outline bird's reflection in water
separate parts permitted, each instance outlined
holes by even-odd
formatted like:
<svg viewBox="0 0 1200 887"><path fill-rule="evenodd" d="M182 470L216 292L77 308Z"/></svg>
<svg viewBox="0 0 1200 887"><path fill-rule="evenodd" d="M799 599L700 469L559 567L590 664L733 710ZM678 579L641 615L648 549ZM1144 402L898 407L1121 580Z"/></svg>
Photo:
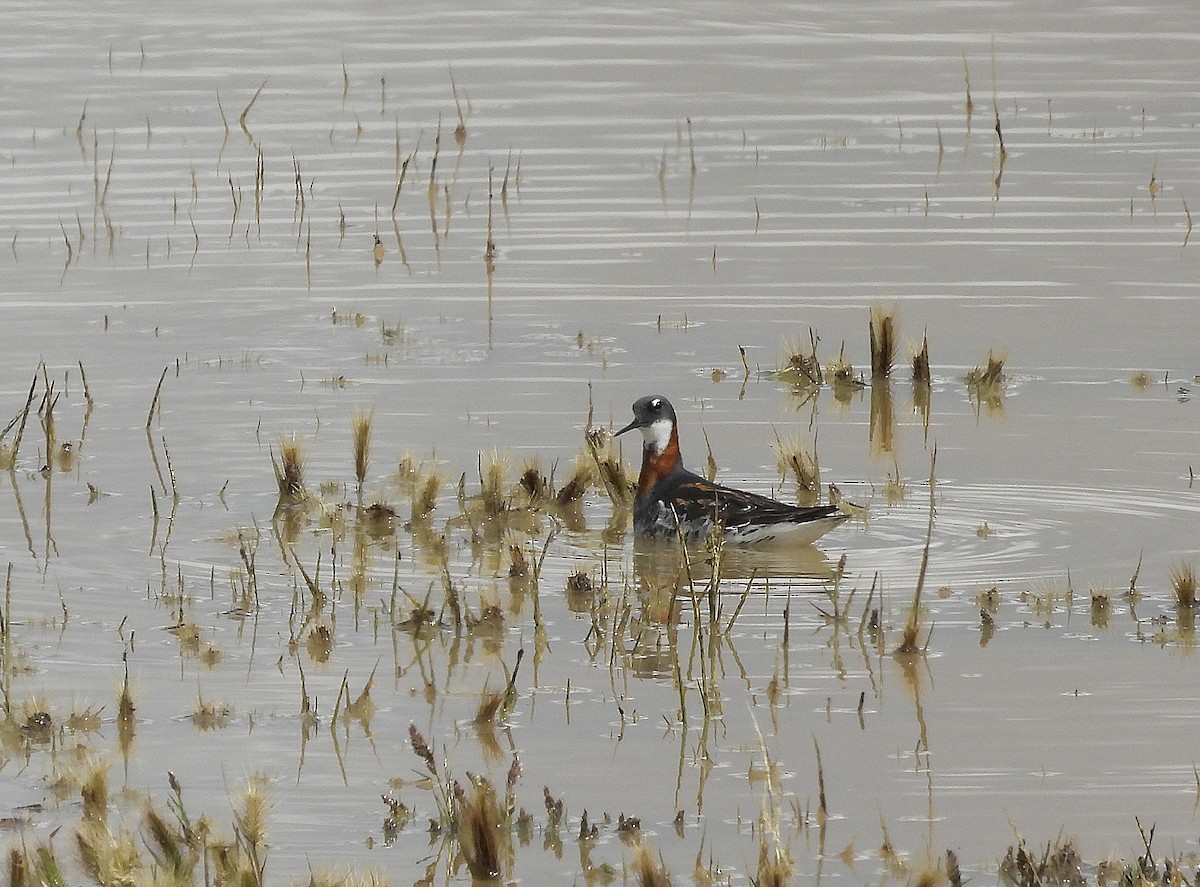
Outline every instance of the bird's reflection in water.
<svg viewBox="0 0 1200 887"><path fill-rule="evenodd" d="M686 554L677 542L638 539L634 544L633 563L638 605L631 614L628 635L633 641L632 668L640 677L671 678L677 666L676 633L693 605L693 594L706 600L711 585L714 557L703 548L689 548ZM837 565L815 546L727 546L721 551L718 594L741 595L746 591L746 581L752 581L757 588L759 583L775 579L796 580L816 590L826 582L833 582ZM698 605L707 613L707 604L702 602Z"/></svg>
<svg viewBox="0 0 1200 887"><path fill-rule="evenodd" d="M833 580L837 565L822 551L813 545L743 546L726 545L720 553L720 580L771 578L811 580L817 583ZM700 547L689 548L686 554L676 541L639 540L634 543L634 569L640 588L671 589L675 592L687 590L688 583L710 583L714 558L710 552Z"/></svg>

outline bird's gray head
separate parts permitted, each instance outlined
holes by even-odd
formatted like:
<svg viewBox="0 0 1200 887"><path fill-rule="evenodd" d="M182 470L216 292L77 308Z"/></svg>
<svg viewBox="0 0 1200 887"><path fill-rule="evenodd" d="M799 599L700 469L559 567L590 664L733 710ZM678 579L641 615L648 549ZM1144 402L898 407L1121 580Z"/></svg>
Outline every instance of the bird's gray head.
<svg viewBox="0 0 1200 887"><path fill-rule="evenodd" d="M669 400L661 395L649 395L638 399L633 405L634 420L615 434L619 435L636 428L642 431L647 446L655 453L661 452L666 448L676 424L675 412Z"/></svg>

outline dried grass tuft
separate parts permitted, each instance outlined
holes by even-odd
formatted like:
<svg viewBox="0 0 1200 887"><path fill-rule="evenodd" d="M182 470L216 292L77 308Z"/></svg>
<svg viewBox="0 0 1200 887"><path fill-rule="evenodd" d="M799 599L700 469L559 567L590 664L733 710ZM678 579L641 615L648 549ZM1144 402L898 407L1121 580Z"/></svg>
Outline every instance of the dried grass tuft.
<svg viewBox="0 0 1200 887"><path fill-rule="evenodd" d="M1177 606L1181 608L1191 608L1197 605L1197 589L1194 565L1190 562L1181 562L1170 567L1170 577L1172 589Z"/></svg>
<svg viewBox="0 0 1200 887"><path fill-rule="evenodd" d="M781 476L791 475L796 481L798 488L798 498L802 504L814 503L819 499L820 489L820 467L815 440L811 451L806 447L799 435L783 438L777 432L774 447L777 457L777 467Z"/></svg>
<svg viewBox="0 0 1200 887"><path fill-rule="evenodd" d="M878 305L872 305L870 312L869 326L872 374L873 379L889 379L894 362L897 345L897 322L895 307Z"/></svg>
<svg viewBox="0 0 1200 887"><path fill-rule="evenodd" d="M281 501L300 501L306 497L304 482L305 468L303 441L296 434L289 436L281 435L278 439L279 457L277 462L274 451L271 455Z"/></svg>
<svg viewBox="0 0 1200 887"><path fill-rule="evenodd" d="M661 859L655 856L646 843L642 842L638 846L635 853L632 866L637 884L641 887L671 887L671 879Z"/></svg>
<svg viewBox="0 0 1200 887"><path fill-rule="evenodd" d="M373 420L374 408L367 411L354 411L351 415L352 440L355 474L359 488L364 482L368 469L373 428Z"/></svg>
<svg viewBox="0 0 1200 887"><path fill-rule="evenodd" d="M993 412L1003 410L1003 400L1007 378L1004 368L1004 357L989 350L986 366L972 368L965 377L969 397L978 404L986 405Z"/></svg>
<svg viewBox="0 0 1200 887"><path fill-rule="evenodd" d="M585 442L605 489L615 506L628 506L632 500L634 486L622 461L612 433L608 429L601 426L591 426L585 430Z"/></svg>
<svg viewBox="0 0 1200 887"><path fill-rule="evenodd" d="M779 378L799 388L818 387L825 381L820 362L817 356L817 344L819 340L814 331L810 329L808 347L797 337L788 337L783 340L781 360L774 374Z"/></svg>
<svg viewBox="0 0 1200 887"><path fill-rule="evenodd" d="M925 386L931 385L931 376L928 341L927 333L923 335L921 350L914 352L912 359L912 381L914 385Z"/></svg>
<svg viewBox="0 0 1200 887"><path fill-rule="evenodd" d="M457 836L461 853L473 878L490 881L500 878L503 873L503 850L508 834L506 818L490 781L483 777L471 776L471 790L467 793L455 782L455 794L458 805L458 825Z"/></svg>

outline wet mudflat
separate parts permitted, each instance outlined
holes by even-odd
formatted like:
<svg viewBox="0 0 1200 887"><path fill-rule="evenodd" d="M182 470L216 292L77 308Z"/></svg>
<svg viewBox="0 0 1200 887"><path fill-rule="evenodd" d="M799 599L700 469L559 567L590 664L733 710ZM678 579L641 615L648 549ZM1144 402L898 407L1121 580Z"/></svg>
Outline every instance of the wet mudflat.
<svg viewBox="0 0 1200 887"><path fill-rule="evenodd" d="M1197 840L1195 614L1177 598L1197 557L1196 256L1191 230L1197 180L1194 10L1181 3L1066 12L1017 3L991 9L921 4L863 10L787 5L631 11L569 6L478 12L203 7L176 17L133 5L120 14L13 7L1 38L6 86L0 97L1 422L0 545L5 576L1 797L7 848L49 848L73 878L132 841L124 861L215 881L242 871L274 884L351 871L395 883L466 881L484 861L455 828L494 791L504 880L601 883L626 877L642 846L680 882L910 881L927 872L990 881L1022 837L1039 861L1046 844L1070 836L1088 881L1147 854L1192 876ZM626 425L634 398L657 391L677 405L686 462L728 483L791 500L837 491L857 516L812 550L747 552L691 553L637 546L586 448L585 431ZM890 376L871 374L871 309L894 312L898 345ZM919 582L917 649L897 656ZM927 337L930 382L914 384L909 362ZM636 473L636 440L620 456Z"/></svg>

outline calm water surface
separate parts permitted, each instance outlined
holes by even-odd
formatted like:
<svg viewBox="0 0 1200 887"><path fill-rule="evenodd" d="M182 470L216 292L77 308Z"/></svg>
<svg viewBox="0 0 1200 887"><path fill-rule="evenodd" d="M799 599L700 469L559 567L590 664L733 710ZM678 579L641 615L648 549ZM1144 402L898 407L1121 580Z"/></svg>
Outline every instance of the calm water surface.
<svg viewBox="0 0 1200 887"><path fill-rule="evenodd" d="M7 711L0 793L10 843L48 839L68 857L85 761L110 767L110 828L138 824L146 799L165 808L175 772L188 807L225 825L245 779L261 773L271 801L268 881L308 878L309 869L377 869L393 883L466 881L425 825L438 811L407 737L415 723L453 777L482 772L501 785L515 753L523 770L515 794L535 823L505 877L534 884L591 881L632 858L615 819L632 815L680 882L710 866L740 885L756 872L764 745L797 875L854 883L909 876L879 855L885 837L913 867L953 849L969 875L986 879L1017 832L1036 847L1067 832L1090 860L1143 853L1134 818L1157 825L1155 852L1190 858L1197 848L1195 633L1172 603L1171 568L1198 559L1197 280L1190 211L1200 211L1198 16L1192 4L720 4L652 9L528 3L489 13L443 6L204 5L176 14L133 2L91 10L4 3L0 33L0 403L5 423L36 397L16 464L0 484L0 556L11 569ZM582 448L585 423L624 425L637 395L666 393L680 411L684 457L699 470L711 452L723 481L791 498L796 486L776 470L776 435L818 449L822 478L870 513L806 553L731 556L722 590L725 633L712 638L659 559L638 558L599 488L548 545L536 596L509 580L509 543L539 555L555 523L544 515L472 532L455 495L477 496L482 452L507 459L509 486L530 459L561 486ZM890 386L804 394L769 375L796 343L869 370L867 316L876 303L899 311L901 363ZM415 637L402 626L415 600L443 601L441 533L447 571L472 614L498 604L498 624ZM395 533L369 534L356 518L350 416L374 409L374 438L362 502L388 502L401 516ZM314 508L291 523L277 519L272 457L290 434L302 438ZM920 571L936 445L936 512L922 602L928 652L907 667L892 657ZM397 469L406 458L445 477L431 521L409 527L411 493ZM491 731L472 724L483 688L498 689L524 649L513 712ZM906 349L928 335L933 377L928 427L913 406ZM963 380L994 351L1007 359L1003 395L980 402ZM121 745L115 711L127 662L138 711L133 743ZM830 575L845 554L840 604L856 589L844 626L828 623ZM238 533L257 540L257 600L247 600ZM385 841L383 792L414 810L413 822ZM373 717L346 719L340 687L357 696L372 677ZM542 786L567 805L560 846L546 827ZM56 398L52 465L37 408L50 385ZM583 810L603 827L589 857L575 842ZM883 631L857 631L875 578ZM817 828L818 745L830 819ZM329 598L314 610L297 559ZM69 717L99 711L98 729L69 729ZM593 594L563 592L575 572L589 576ZM192 717L202 701L225 713L214 725ZM55 724L46 736L27 727L39 711Z"/></svg>

